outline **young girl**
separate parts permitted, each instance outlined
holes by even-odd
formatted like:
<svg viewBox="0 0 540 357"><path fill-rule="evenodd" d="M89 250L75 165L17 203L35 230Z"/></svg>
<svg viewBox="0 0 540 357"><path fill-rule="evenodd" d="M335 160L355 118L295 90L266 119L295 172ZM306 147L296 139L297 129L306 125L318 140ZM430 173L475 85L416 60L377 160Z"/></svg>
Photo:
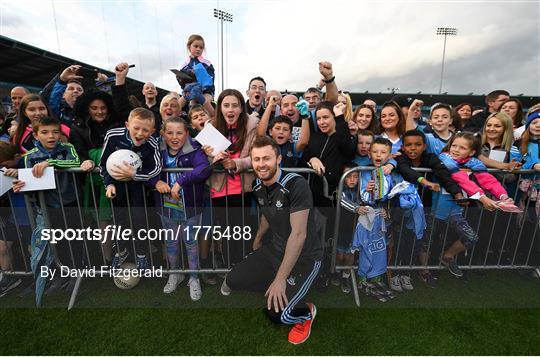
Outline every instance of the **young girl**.
<svg viewBox="0 0 540 357"><path fill-rule="evenodd" d="M181 68L181 72L187 73L193 75L202 88L202 93L204 96L204 102L202 99L198 99L199 104L204 105L211 115L213 116L214 110L211 104L212 103L215 90L214 82L215 76L215 71L211 62L202 56L205 49L205 42L202 36L195 34L189 36L186 46L189 54ZM188 83L180 82L182 88L185 92ZM181 99L181 108L185 105L183 96ZM194 86L190 86L187 90L191 90ZM191 105L197 104L191 100Z"/></svg>
<svg viewBox="0 0 540 357"><path fill-rule="evenodd" d="M488 173L484 164L474 156L480 151L480 142L474 134L467 132L461 132L456 134L446 146L440 156L440 159L450 172L453 180L466 192L469 197L480 195L479 201L483 204L485 208L491 211L497 209L497 203L485 195L484 189L490 193L499 200L503 200L508 202L512 202L506 191L493 175ZM474 239L469 239L464 243L459 240L454 242L451 247L444 252L441 262L446 265L451 273L459 277L463 275L457 264L455 259L458 254L473 246L479 237L469 226L463 232L474 233ZM462 168L471 170L479 185L473 182L466 171L461 171Z"/></svg>
<svg viewBox="0 0 540 357"><path fill-rule="evenodd" d="M225 171L214 173L209 180L211 192L212 205L214 210L214 226L220 225L224 230L228 226L232 232L235 226L241 227L247 224L244 219L251 203L252 193L252 183L255 176L251 173L245 173L251 166L251 160L249 156L251 145L255 138L258 119L253 116L248 116L243 95L236 89L226 89L218 96L216 115L213 124L232 144L228 151L217 152L210 146L202 146L212 163L220 162ZM230 253L228 263L235 264L241 261L246 247L243 240L231 240L227 241L230 249L223 247L225 251ZM229 207L228 213L224 210Z"/></svg>
<svg viewBox="0 0 540 357"><path fill-rule="evenodd" d="M486 167L480 160L475 157L481 150L479 141L474 134L467 132L460 132L454 136L448 144L443 148L440 159L450 172L453 180L466 192L469 197L479 194L480 196L479 200L487 210L493 210L497 208L496 202L486 196L484 190L486 190L499 200L506 200L511 201L506 191L493 175L489 174ZM467 172L459 169L470 169L478 183L478 185L470 179Z"/></svg>
<svg viewBox="0 0 540 357"><path fill-rule="evenodd" d="M179 261L180 253L178 234L182 234L182 239L186 248L189 270L199 269L197 241L195 237L196 231L194 226L200 226L203 202L204 182L211 173L206 169L209 163L199 144L189 137L188 132L189 125L182 118L176 117L164 122L161 133L163 140L167 147L162 153L163 168L181 168L186 167L193 168L193 171L173 172L164 172L157 178L151 181L159 194L156 195L156 207L159 207L159 213L163 228L172 230L173 235L167 235L166 242L167 259L170 269L180 269ZM193 301L200 300L202 292L198 276L192 272L188 283L190 291L190 296ZM179 284L183 279L183 275L170 274L168 281L163 290L167 294L174 292Z"/></svg>
<svg viewBox="0 0 540 357"><path fill-rule="evenodd" d="M51 112L43 99L38 94L29 94L21 99L19 114L18 115L18 123L17 130L13 138L13 144L15 144L23 154L35 147L34 143L35 139L32 130L32 124L36 122L40 119L47 116L51 116ZM62 124L61 127L61 131L64 137L61 141L67 141L66 138L69 138L70 129L66 125Z"/></svg>
<svg viewBox="0 0 540 357"><path fill-rule="evenodd" d="M524 158L524 163L522 168L526 170L534 170L539 173L540 169L540 108L528 114L525 128L520 145L520 151ZM540 212L540 200L538 198L540 187L540 181L537 175L533 176L525 174L518 184L520 190L526 194L521 195L519 206L524 209L528 201L536 201L535 205L537 217Z"/></svg>
<svg viewBox="0 0 540 357"><path fill-rule="evenodd" d="M379 130L381 134L380 136L384 138L389 139L392 144L392 155L396 154L402 146L402 142L401 138L406 130L406 121L400 106L394 100L383 104L381 109Z"/></svg>

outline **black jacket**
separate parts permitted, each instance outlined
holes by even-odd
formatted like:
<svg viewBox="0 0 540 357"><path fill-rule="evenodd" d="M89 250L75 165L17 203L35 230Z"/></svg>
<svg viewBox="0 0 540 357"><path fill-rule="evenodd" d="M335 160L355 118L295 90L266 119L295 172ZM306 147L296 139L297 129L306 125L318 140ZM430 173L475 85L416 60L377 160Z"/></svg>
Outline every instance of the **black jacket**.
<svg viewBox="0 0 540 357"><path fill-rule="evenodd" d="M303 156L307 162L314 157L319 158L325 167L325 172L324 176L328 182L329 194L331 194L336 190L343 171L343 166L354 159L357 143L357 139L349 134L348 127L343 115L341 115L335 118L336 122L336 132L329 136L319 131L312 133L308 145L304 151ZM321 179L314 176L311 183L314 196L322 196L323 190L323 183Z"/></svg>
<svg viewBox="0 0 540 357"><path fill-rule="evenodd" d="M141 181L145 182L154 177L160 174L162 168L162 164L158 141L155 137L150 136L145 143L140 146L135 146L129 136L128 129L124 127L109 130L105 138L101 160L99 165L100 171L105 187L118 182L111 177L107 171L106 166L107 159L115 151L123 149L128 149L138 154L142 161L142 165L137 171L133 179L135 181Z"/></svg>
<svg viewBox="0 0 540 357"><path fill-rule="evenodd" d="M75 147L82 162L89 159L88 151L97 148L102 148L107 131L111 129L123 126L124 122L117 113L114 107L112 98L108 93L101 91L92 91L84 94L78 98L74 107L75 117L75 121L70 134L70 141ZM99 99L103 100L108 109L109 117L101 123L96 122L91 119L88 111L89 105L94 99Z"/></svg>
<svg viewBox="0 0 540 357"><path fill-rule="evenodd" d="M433 173L427 173L426 179L433 182L433 176L435 176L440 182L443 188L455 197L455 195L462 192L462 191L458 184L452 179L448 170L440 160L437 155L424 151L421 157L421 162L419 167L432 169ZM418 172L413 169L412 161L401 151L402 155L396 157L397 167L398 171L405 180L413 184L418 184L418 180L420 177L424 177L424 173ZM419 192L425 206L431 206L431 190L426 190L423 192L423 186L419 185Z"/></svg>
<svg viewBox="0 0 540 357"><path fill-rule="evenodd" d="M475 133L476 132L480 132L483 128L484 124L487 119L487 118L491 113L487 110L489 109L484 109L482 112L478 113L470 118L465 124L463 128L464 131L467 131Z"/></svg>

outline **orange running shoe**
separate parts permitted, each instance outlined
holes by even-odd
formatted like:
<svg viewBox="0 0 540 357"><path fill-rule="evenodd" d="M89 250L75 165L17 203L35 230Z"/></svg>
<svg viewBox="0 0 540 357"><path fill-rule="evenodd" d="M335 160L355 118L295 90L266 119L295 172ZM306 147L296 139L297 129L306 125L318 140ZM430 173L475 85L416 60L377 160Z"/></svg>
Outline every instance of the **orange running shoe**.
<svg viewBox="0 0 540 357"><path fill-rule="evenodd" d="M304 342L310 337L311 328L317 312L316 306L312 303L306 303L310 311L311 315L311 319L307 320L302 323L298 323L294 325L294 326L289 333L288 338L289 342L296 345Z"/></svg>

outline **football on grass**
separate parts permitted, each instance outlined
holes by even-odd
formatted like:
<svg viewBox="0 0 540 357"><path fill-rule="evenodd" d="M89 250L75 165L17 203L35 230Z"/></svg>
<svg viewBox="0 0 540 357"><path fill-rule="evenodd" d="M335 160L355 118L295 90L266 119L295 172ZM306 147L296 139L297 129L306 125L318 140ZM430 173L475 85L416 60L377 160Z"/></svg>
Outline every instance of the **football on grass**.
<svg viewBox="0 0 540 357"><path fill-rule="evenodd" d="M115 272L116 276L114 278L114 282L117 287L121 289L131 289L135 287L140 281L140 277L137 273L137 266L133 263L123 263L120 268L122 271L119 273Z"/></svg>

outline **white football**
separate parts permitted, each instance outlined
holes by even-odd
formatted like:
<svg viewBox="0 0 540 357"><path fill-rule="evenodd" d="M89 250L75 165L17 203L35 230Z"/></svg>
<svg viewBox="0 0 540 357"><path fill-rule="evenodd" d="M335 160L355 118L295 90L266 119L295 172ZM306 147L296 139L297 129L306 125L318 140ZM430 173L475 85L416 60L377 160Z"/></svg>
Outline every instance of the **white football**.
<svg viewBox="0 0 540 357"><path fill-rule="evenodd" d="M131 289L137 285L140 280L140 276L136 273L137 269L135 263L123 263L120 268L122 271L114 277L114 282L117 287L121 289Z"/></svg>
<svg viewBox="0 0 540 357"><path fill-rule="evenodd" d="M128 164L136 169L138 169L142 164L141 158L134 152L130 150L125 149L121 149L114 152L109 156L106 163L106 167L107 171L115 180L122 181L128 181L126 180L121 180L117 178L112 174L111 169L114 166L121 166L125 160Z"/></svg>

